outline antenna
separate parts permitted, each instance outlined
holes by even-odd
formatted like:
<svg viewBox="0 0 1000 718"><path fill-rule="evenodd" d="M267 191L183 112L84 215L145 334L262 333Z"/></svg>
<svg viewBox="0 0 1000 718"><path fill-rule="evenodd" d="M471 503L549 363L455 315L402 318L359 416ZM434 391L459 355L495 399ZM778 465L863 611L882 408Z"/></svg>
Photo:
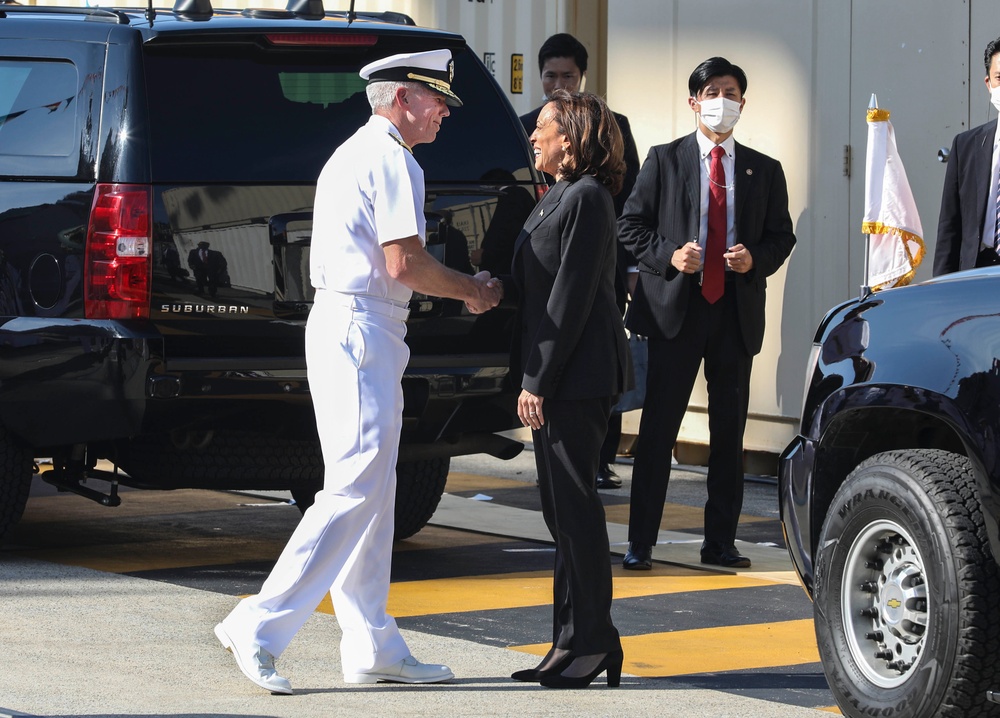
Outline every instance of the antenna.
<svg viewBox="0 0 1000 718"><path fill-rule="evenodd" d="M355 0L351 0L350 4L350 8L348 12L348 18L347 16L348 25L352 24L356 18L355 5Z"/></svg>
<svg viewBox="0 0 1000 718"><path fill-rule="evenodd" d="M145 13L145 17L149 24L150 28L152 28L156 13L155 9L153 7L153 0L148 0L148 4Z"/></svg>

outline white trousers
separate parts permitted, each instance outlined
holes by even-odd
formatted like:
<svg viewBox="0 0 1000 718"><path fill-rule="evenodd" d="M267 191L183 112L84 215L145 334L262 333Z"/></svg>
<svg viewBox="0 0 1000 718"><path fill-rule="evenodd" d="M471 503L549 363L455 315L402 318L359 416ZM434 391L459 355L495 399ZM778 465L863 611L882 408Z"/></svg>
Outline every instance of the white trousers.
<svg viewBox="0 0 1000 718"><path fill-rule="evenodd" d="M319 289L308 319L306 333L307 370L325 465L324 487L302 518L258 595L242 600L225 621L228 628L264 647L274 656L280 655L328 591L342 631L341 654L343 673L378 671L411 655L392 617L386 614L394 525L395 473L402 419L401 377L410 353L404 341L406 311L384 302L368 303L368 310L344 306L349 297Z"/></svg>

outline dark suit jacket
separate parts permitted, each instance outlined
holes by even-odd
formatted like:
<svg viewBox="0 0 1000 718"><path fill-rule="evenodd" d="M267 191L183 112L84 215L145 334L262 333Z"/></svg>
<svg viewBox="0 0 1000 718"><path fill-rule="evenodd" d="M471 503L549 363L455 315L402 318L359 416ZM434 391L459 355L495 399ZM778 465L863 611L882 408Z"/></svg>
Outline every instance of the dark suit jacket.
<svg viewBox="0 0 1000 718"><path fill-rule="evenodd" d="M637 289L629 310L627 326L635 332L654 338L673 338L680 331L687 308L691 283L699 281L700 274L682 274L670 264L673 252L686 243L699 240L701 199L699 151L696 137L693 133L667 144L651 148L619 221L619 239L638 260L640 272ZM731 286L735 288L739 321L744 345L751 357L760 351L763 339L766 278L778 270L789 255L796 242L789 213L786 182L780 162L736 142L735 153L735 199L734 218L737 242L747 246L755 265L749 273L733 275Z"/></svg>
<svg viewBox="0 0 1000 718"><path fill-rule="evenodd" d="M199 248L195 248L189 252L188 261L189 267L195 272L204 271L209 277L216 278L227 268L227 262L223 254L216 250L207 250L207 258L204 262L201 258Z"/></svg>
<svg viewBox="0 0 1000 718"><path fill-rule="evenodd" d="M626 201L632 192L640 167L637 147L627 117L618 113L613 113L623 136L625 166L626 170L621 190L614 198L615 217L620 217ZM635 265L635 260L623 246L619 244L617 259L615 290L619 309L624 313L627 295L627 267ZM543 105L519 117L520 121L529 137L534 130Z"/></svg>
<svg viewBox="0 0 1000 718"><path fill-rule="evenodd" d="M560 181L550 188L528 219L516 243L511 277L505 283L505 300L517 301L519 320L514 335L511 360L512 377L521 377L520 387L545 398L584 399L618 395L631 385L631 364L621 315L616 305L614 287L616 230L611 195L595 178L587 176L572 183Z"/></svg>
<svg viewBox="0 0 1000 718"><path fill-rule="evenodd" d="M933 276L973 268L982 246L982 233L991 178L993 143L998 121L995 120L959 134L955 138L947 161L933 266Z"/></svg>

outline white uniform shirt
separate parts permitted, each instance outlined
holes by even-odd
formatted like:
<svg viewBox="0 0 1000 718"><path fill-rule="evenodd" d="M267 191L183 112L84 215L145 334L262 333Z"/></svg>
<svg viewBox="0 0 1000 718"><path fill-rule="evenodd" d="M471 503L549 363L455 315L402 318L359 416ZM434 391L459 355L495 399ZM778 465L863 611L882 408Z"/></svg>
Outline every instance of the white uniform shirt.
<svg viewBox="0 0 1000 718"><path fill-rule="evenodd" d="M423 172L410 151L403 145L398 132L389 120L374 114L365 125L339 147L325 165L317 182L313 228L310 251L310 278L315 288L405 302L411 298L412 290L388 276L382 243L417 235L424 244L426 223L423 210L425 196Z"/></svg>

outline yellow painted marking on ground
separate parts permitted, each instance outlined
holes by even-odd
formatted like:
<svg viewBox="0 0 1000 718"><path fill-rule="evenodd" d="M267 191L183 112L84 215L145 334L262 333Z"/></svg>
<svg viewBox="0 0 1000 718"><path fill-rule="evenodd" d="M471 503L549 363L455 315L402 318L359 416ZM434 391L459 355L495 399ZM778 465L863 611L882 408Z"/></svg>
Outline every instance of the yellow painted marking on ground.
<svg viewBox="0 0 1000 718"><path fill-rule="evenodd" d="M33 497L28 501L21 523L46 522L61 522L71 519L97 519L106 520L121 517L131 517L222 510L249 503L269 503L265 500L221 492L192 489L183 489L172 491L153 491L123 490L120 494L122 501L119 507L109 508L71 493L63 493L58 495ZM106 491L109 485L93 481L92 487L102 491ZM288 506L288 510L298 510Z"/></svg>
<svg viewBox="0 0 1000 718"><path fill-rule="evenodd" d="M695 531L700 532L704 524L704 508L676 504L665 503L660 528L671 531ZM612 505L605 505L606 520L611 523L628 525L630 508L628 503ZM740 518L740 523L751 523L775 520L767 517L758 517L743 514Z"/></svg>
<svg viewBox="0 0 1000 718"><path fill-rule="evenodd" d="M517 573L393 583L390 588L387 612L398 617L506 609L550 604L552 600L552 575L550 571ZM628 576L618 575L614 576L614 599L620 599L687 592L757 587L771 584L748 575L719 574L670 566L670 571L660 575L635 576L633 571ZM333 614L333 608L328 595L316 610Z"/></svg>
<svg viewBox="0 0 1000 718"><path fill-rule="evenodd" d="M782 622L718 627L623 637L622 641L625 658L623 670L627 673L644 677L666 677L815 663L820 661L811 618ZM534 655L543 656L551 646L550 642L511 648Z"/></svg>
<svg viewBox="0 0 1000 718"><path fill-rule="evenodd" d="M229 564L250 561L275 561L284 546L285 538L270 540L247 536L211 539L202 538L161 540L123 544L107 544L49 549L10 550L4 551L37 560L113 573L121 573Z"/></svg>
<svg viewBox="0 0 1000 718"><path fill-rule="evenodd" d="M66 545L65 534L67 525L56 532L45 522L27 526L22 520L10 535L5 553L25 556L33 559L115 573L122 573L202 566L227 565L252 561L275 562L288 539L283 534L265 538L250 536L179 536L171 527L147 534L142 539L136 538L120 544L121 536L112 533L116 543L86 543L91 537L76 545ZM394 552L495 543L497 538L428 526L412 539L394 544ZM108 537L107 526L103 526L100 538ZM114 514L105 521L114 521Z"/></svg>
<svg viewBox="0 0 1000 718"><path fill-rule="evenodd" d="M529 485L533 487L535 479L533 472L523 481L519 480L458 472L451 472L448 476L445 491L449 493L454 493L472 491L484 491L488 490L524 488Z"/></svg>
<svg viewBox="0 0 1000 718"><path fill-rule="evenodd" d="M831 706L827 707L820 707L815 709L821 711L831 713L837 715L843 715L842 711L840 710L838 706Z"/></svg>

